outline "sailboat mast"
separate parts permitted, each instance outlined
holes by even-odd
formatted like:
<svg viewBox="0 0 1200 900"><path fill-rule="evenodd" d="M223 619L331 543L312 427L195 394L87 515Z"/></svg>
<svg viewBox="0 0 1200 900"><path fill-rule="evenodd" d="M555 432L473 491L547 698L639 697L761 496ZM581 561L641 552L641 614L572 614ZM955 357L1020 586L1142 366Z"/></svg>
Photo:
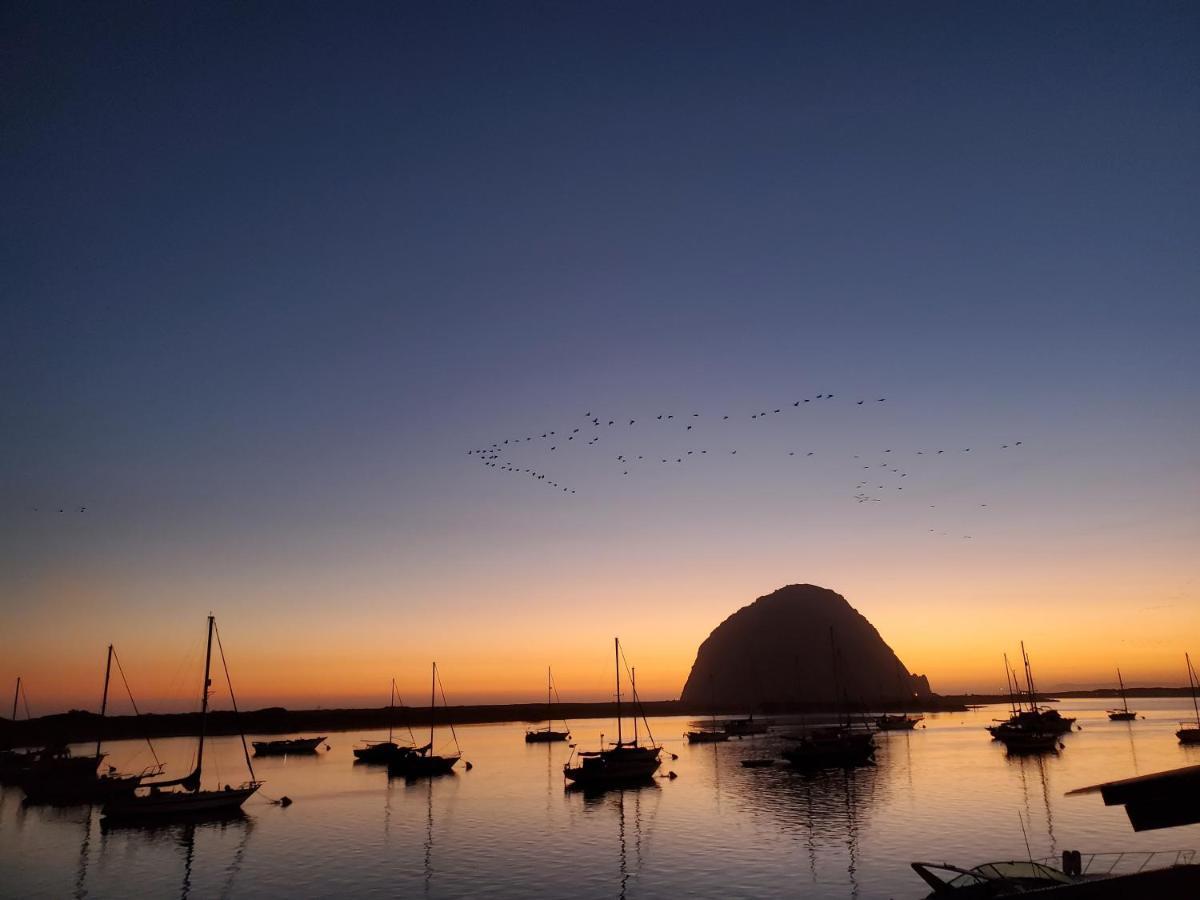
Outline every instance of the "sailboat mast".
<svg viewBox="0 0 1200 900"><path fill-rule="evenodd" d="M1120 670L1119 667L1117 670L1119 685L1123 703L1123 710L1126 714L1129 712L1128 707L1127 698Z"/></svg>
<svg viewBox="0 0 1200 900"><path fill-rule="evenodd" d="M1009 662L1005 652L1004 660L1006 679L1006 686L1008 690L1010 703L1010 709L1013 715L1017 713L1018 709L1014 692L1012 677Z"/></svg>
<svg viewBox="0 0 1200 900"><path fill-rule="evenodd" d="M430 753L432 754L434 735L435 704L436 668L436 661L432 665L431 690L430 727Z"/></svg>
<svg viewBox="0 0 1200 900"><path fill-rule="evenodd" d="M552 711L551 694L552 690L551 669L548 665L547 674L547 732L551 731L552 723Z"/></svg>
<svg viewBox="0 0 1200 900"><path fill-rule="evenodd" d="M16 721L18 706L18 702L21 690L21 676L18 676L16 680L16 685L14 693L12 716L12 722Z"/></svg>
<svg viewBox="0 0 1200 900"><path fill-rule="evenodd" d="M1189 683L1192 695L1194 709L1198 726L1200 726L1200 707L1197 700L1197 687L1193 667L1190 661L1190 655L1185 652L1185 660L1187 665L1189 678Z"/></svg>
<svg viewBox="0 0 1200 900"><path fill-rule="evenodd" d="M622 740L621 705L620 678L620 661L619 638L614 637L614 648L616 675L616 697L618 733L618 739L617 746L620 747Z"/></svg>
<svg viewBox="0 0 1200 900"><path fill-rule="evenodd" d="M206 732L209 692L211 684L210 672L212 643L215 618L211 613L208 617L208 624L204 678L202 694L201 719L196 768L197 781L202 771L202 764ZM200 789L197 783L196 790Z"/></svg>
<svg viewBox="0 0 1200 900"><path fill-rule="evenodd" d="M633 716L634 738L633 742L635 747L638 745L638 712L640 708L636 690L636 667L631 667L631 693L635 711Z"/></svg>
<svg viewBox="0 0 1200 900"><path fill-rule="evenodd" d="M104 684L100 714L101 721L105 717L106 713L107 701L113 652L113 645L108 646ZM97 739L96 744L95 755L99 758L102 739L102 727L98 723Z"/></svg>
<svg viewBox="0 0 1200 900"><path fill-rule="evenodd" d="M389 720L388 743L393 743L394 712L394 701L396 690L396 686L394 676L391 681L391 687L389 697Z"/></svg>
<svg viewBox="0 0 1200 900"><path fill-rule="evenodd" d="M1030 701L1031 709L1036 712L1037 711L1036 698L1036 692L1032 676L1030 661L1022 640L1021 647Z"/></svg>

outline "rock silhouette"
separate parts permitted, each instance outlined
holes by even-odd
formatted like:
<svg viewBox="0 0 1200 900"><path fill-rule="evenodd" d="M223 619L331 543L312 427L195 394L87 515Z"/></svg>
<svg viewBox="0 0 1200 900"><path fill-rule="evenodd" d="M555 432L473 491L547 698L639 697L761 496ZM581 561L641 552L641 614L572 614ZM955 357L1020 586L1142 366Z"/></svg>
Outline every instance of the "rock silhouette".
<svg viewBox="0 0 1200 900"><path fill-rule="evenodd" d="M792 584L782 588L738 610L718 626L701 645L680 699L687 706L749 709L797 704L836 704L839 700L834 674L831 627L839 656L837 677L848 704L897 704L904 695L918 703L931 698L927 677L911 674L866 618L835 591L809 584Z"/></svg>

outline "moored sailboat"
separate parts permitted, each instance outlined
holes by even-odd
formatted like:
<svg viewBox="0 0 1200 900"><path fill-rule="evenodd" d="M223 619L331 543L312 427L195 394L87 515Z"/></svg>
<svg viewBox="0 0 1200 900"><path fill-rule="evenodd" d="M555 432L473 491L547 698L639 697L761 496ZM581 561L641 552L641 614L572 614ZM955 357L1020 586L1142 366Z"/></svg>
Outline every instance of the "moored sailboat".
<svg viewBox="0 0 1200 900"><path fill-rule="evenodd" d="M1136 712L1129 709L1122 676L1119 667L1117 670L1120 693L1122 701L1122 709L1107 709L1107 715L1110 720L1115 721L1128 721L1135 720L1137 716Z"/></svg>
<svg viewBox="0 0 1200 900"><path fill-rule="evenodd" d="M266 741L252 741L255 756L289 755L298 754L315 754L322 743L326 740L325 736L307 738L285 739Z"/></svg>
<svg viewBox="0 0 1200 900"><path fill-rule="evenodd" d="M558 731L553 729L552 710L553 712L552 694L554 690L551 670L548 666L547 673L547 724L544 730L527 729L524 737L525 743L546 743L563 742L570 739L570 730ZM565 719L563 725L566 726Z"/></svg>
<svg viewBox="0 0 1200 900"><path fill-rule="evenodd" d="M1019 681L1015 673L1011 671L1005 654L1005 669L1012 711L1009 719L986 727L993 738L1006 744L1010 749L1027 751L1055 749L1059 746L1057 740L1050 740L1070 731L1076 720L1072 717L1064 717L1056 709L1038 706L1029 657L1022 642L1021 647L1026 680L1026 693L1028 697L1028 710L1021 698Z"/></svg>
<svg viewBox="0 0 1200 900"><path fill-rule="evenodd" d="M564 777L580 787L590 788L649 781L661 764L660 756L662 747L654 745L652 735L650 745L643 746L639 742L636 729L637 712L635 708L635 729L633 741L623 740L621 708L620 671L621 662L619 639L614 638L616 669L616 696L618 735L616 743L610 747L592 751L580 751L575 754L580 758L574 766L570 760L564 766ZM633 699L636 708L638 703L637 692L634 686Z"/></svg>
<svg viewBox="0 0 1200 900"><path fill-rule="evenodd" d="M18 781L29 803L71 804L99 802L124 795L131 795L143 778L161 773L161 766L135 774L120 774L112 766L103 775L96 770L106 755L102 752L103 724L106 716L111 672L115 648L110 644L107 650L104 684L94 753L86 756L75 756L65 747L43 751L21 775Z"/></svg>
<svg viewBox="0 0 1200 900"><path fill-rule="evenodd" d="M402 747L395 742L393 737L395 700L397 696L395 679L393 677L390 688L388 710L388 735L385 741L364 742L361 746L353 748L353 754L356 761L369 764L387 764L393 756L400 752L410 752L415 739L407 746ZM409 727L410 738L412 736L411 727Z"/></svg>
<svg viewBox="0 0 1200 900"><path fill-rule="evenodd" d="M728 732L719 728L716 717L715 704L715 695L712 699L711 720L711 728L690 730L684 735L689 744L696 744L726 742L731 737ZM710 677L710 693L712 684Z"/></svg>
<svg viewBox="0 0 1200 900"><path fill-rule="evenodd" d="M840 680L839 663L839 653L832 627L830 629L831 662L836 700L838 707L838 720L836 724L813 729L803 728L801 734L788 736L796 744L783 751L782 755L789 764L799 768L820 768L840 766L853 766L872 763L876 749L873 733L869 728L854 728L849 716Z"/></svg>
<svg viewBox="0 0 1200 900"><path fill-rule="evenodd" d="M1189 683L1196 719L1190 722L1181 722L1176 735L1180 743L1187 745L1200 745L1200 704L1197 699L1198 680L1193 665L1190 660L1190 655L1185 653L1185 660L1188 672Z"/></svg>
<svg viewBox="0 0 1200 900"><path fill-rule="evenodd" d="M397 749L388 760L388 774L410 779L451 774L454 767L462 756L461 748L453 755L442 756L433 753L434 745L436 701L436 690L438 683L437 663L433 662L432 668L430 719L430 738L428 743L422 747ZM457 748L457 740L452 723L450 728Z"/></svg>
<svg viewBox="0 0 1200 900"><path fill-rule="evenodd" d="M167 821L192 817L227 816L239 813L244 802L260 788L262 782L256 780L244 734L241 735L245 759L250 779L237 787L226 785L220 789L202 790L202 778L211 678L211 654L216 618L208 615L204 678L202 688L200 726L195 769L183 778L138 785L138 790L129 795L111 799L103 806L103 814L107 819L133 822L148 821ZM217 638L223 664L225 660L218 634ZM180 790L162 790L177 786ZM229 683L231 699L234 693ZM233 703L235 714L237 710L235 699ZM225 669L228 681L228 668L226 664Z"/></svg>

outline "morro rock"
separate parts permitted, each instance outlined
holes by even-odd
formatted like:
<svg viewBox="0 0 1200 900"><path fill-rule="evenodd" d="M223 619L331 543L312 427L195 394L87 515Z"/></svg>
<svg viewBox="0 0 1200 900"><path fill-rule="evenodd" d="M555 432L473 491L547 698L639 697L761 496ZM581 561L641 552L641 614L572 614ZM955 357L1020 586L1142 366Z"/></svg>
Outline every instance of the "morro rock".
<svg viewBox="0 0 1200 900"><path fill-rule="evenodd" d="M767 705L779 706L838 703L840 691L849 704L896 704L902 699L929 699L930 689L926 677L911 674L868 620L835 591L809 584L788 585L738 610L718 626L701 645L680 699L695 708L754 709ZM833 649L836 645L838 657L835 673Z"/></svg>

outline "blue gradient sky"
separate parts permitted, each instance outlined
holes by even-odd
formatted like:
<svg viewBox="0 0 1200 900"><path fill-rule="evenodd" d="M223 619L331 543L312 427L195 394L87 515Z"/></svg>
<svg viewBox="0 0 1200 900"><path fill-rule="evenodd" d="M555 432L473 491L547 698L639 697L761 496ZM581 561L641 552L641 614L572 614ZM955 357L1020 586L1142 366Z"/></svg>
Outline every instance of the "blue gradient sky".
<svg viewBox="0 0 1200 900"><path fill-rule="evenodd" d="M1199 173L1200 15L1195 4L326 4L7 4L0 13L3 150L0 353L0 684L22 672L45 705L90 702L109 639L167 704L163 679L215 609L253 699L326 704L384 695L393 672L418 692L430 655L439 658L453 700L536 697L545 662L559 666L564 696L604 697L610 635L623 634L648 695L675 696L698 643L728 612L784 583L810 581L842 591L935 689L996 688L1000 653L1026 637L1047 682L1102 682L1120 661L1129 682L1181 681L1183 650L1200 635ZM580 426L584 411L644 425L589 448L530 446L518 460L576 488L571 496L480 465L465 451L507 437ZM856 454L937 446L976 452L911 469L905 499L855 503ZM615 454L665 455L703 446L741 452L622 475ZM826 391L836 399L758 422L748 415ZM649 424L656 413L703 413L692 436ZM1023 439L1020 456L996 448Z"/></svg>

